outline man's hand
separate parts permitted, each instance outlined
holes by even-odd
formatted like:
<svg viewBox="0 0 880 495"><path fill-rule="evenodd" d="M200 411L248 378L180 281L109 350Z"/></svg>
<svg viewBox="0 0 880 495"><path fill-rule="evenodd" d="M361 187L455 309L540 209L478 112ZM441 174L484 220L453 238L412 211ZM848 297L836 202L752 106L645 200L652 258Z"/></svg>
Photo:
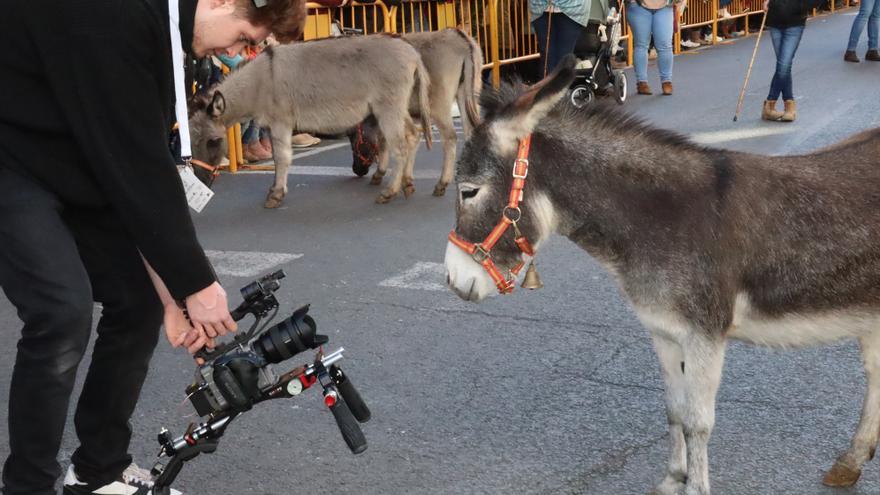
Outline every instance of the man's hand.
<svg viewBox="0 0 880 495"><path fill-rule="evenodd" d="M170 304L165 306L164 317L164 325L167 339L173 347L177 347L184 346L191 355L206 346L213 347L214 343L212 339L208 337L194 328L184 314L182 309L175 304Z"/></svg>
<svg viewBox="0 0 880 495"><path fill-rule="evenodd" d="M229 332L237 330L237 325L230 315L225 290L215 281L214 283L198 292L189 296L185 300L188 315L193 326L198 332L212 339L216 337L225 335Z"/></svg>
<svg viewBox="0 0 880 495"><path fill-rule="evenodd" d="M768 10L769 4L769 0L765 0L763 4L763 9L766 13Z"/></svg>

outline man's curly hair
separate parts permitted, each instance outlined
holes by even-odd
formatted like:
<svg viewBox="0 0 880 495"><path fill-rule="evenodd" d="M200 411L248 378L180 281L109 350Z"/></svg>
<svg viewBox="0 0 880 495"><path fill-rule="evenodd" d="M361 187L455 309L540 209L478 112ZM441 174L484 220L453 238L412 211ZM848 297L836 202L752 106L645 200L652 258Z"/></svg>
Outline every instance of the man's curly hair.
<svg viewBox="0 0 880 495"><path fill-rule="evenodd" d="M300 39L302 35L307 13L305 8L306 0L269 0L265 6L257 8L252 0L238 0L237 5L244 18L256 26L268 27L278 41L284 43Z"/></svg>

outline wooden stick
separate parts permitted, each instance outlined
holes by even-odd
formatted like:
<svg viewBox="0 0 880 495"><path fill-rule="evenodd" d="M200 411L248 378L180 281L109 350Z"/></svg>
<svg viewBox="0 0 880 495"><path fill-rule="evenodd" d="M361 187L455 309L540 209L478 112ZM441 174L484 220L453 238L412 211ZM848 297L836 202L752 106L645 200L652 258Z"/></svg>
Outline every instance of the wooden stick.
<svg viewBox="0 0 880 495"><path fill-rule="evenodd" d="M736 122L741 112L744 97L746 89L759 46L764 28L769 9L769 5L767 10L765 11L757 37L757 39L749 65L743 86L741 90L733 121Z"/></svg>

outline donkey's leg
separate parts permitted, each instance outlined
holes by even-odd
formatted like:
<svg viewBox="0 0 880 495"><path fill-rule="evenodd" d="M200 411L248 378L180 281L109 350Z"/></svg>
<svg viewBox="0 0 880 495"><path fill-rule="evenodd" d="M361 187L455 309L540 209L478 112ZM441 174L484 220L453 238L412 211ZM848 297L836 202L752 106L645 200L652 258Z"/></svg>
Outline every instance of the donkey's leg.
<svg viewBox="0 0 880 495"><path fill-rule="evenodd" d="M687 475L685 495L709 495L710 491L708 468L708 443L715 421L715 401L721 378L726 343L723 337L700 330L695 330L690 332L681 343L684 359L684 375L686 410L682 420L687 452Z"/></svg>
<svg viewBox="0 0 880 495"><path fill-rule="evenodd" d="M413 175L414 165L420 141L421 131L411 122L406 125L406 149L404 153L405 157L405 166L403 176L403 190L406 199L409 199L415 192L414 180Z"/></svg>
<svg viewBox="0 0 880 495"><path fill-rule="evenodd" d="M378 162L376 171L372 177L370 183L372 185L380 185L387 171L389 160L389 148L387 142L382 135L379 140L378 146L379 146Z"/></svg>
<svg viewBox="0 0 880 495"><path fill-rule="evenodd" d="M838 458L834 465L824 478L823 483L828 486L846 487L855 484L860 476L862 463L873 458L880 433L880 331L863 336L859 339L863 359L867 385L867 391L864 399L861 417L850 448Z"/></svg>
<svg viewBox="0 0 880 495"><path fill-rule="evenodd" d="M683 431L683 418L686 412L686 401L683 365L684 359L682 350L678 343L672 341L660 335L652 334L655 350L661 365L666 390L665 394L670 441L670 453L666 475L653 491L652 495L678 495L685 487L685 482L687 478L686 447Z"/></svg>
<svg viewBox="0 0 880 495"><path fill-rule="evenodd" d="M449 183L452 181L454 171L457 137L451 115L447 109L446 114L438 116L434 119L434 123L437 127L443 140L443 153L444 151L443 166L441 176L435 187L433 194L435 196L443 196Z"/></svg>
<svg viewBox="0 0 880 495"><path fill-rule="evenodd" d="M409 142L409 127L413 125L409 115L405 114L404 119L400 120L389 119L387 116L378 117L380 126L387 140L388 146L394 150L395 158L395 167L391 182L377 197L376 202L382 204L386 203L399 194L402 187L404 173L407 165L408 155L408 151L411 146Z"/></svg>
<svg viewBox="0 0 880 495"><path fill-rule="evenodd" d="M267 196L264 206L266 208L276 208L280 206L287 192L287 178L289 166L292 160L291 137L292 129L290 125L279 123L273 123L271 126L271 134L273 153L273 157L275 164L275 181Z"/></svg>

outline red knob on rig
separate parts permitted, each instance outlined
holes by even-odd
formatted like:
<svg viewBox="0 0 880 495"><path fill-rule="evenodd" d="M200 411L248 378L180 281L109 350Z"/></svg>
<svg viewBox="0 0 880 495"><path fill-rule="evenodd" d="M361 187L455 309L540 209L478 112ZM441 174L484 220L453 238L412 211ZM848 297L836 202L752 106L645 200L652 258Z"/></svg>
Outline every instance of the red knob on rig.
<svg viewBox="0 0 880 495"><path fill-rule="evenodd" d="M324 395L324 403L328 408L332 408L336 403L338 399L337 393L334 391L330 391Z"/></svg>

